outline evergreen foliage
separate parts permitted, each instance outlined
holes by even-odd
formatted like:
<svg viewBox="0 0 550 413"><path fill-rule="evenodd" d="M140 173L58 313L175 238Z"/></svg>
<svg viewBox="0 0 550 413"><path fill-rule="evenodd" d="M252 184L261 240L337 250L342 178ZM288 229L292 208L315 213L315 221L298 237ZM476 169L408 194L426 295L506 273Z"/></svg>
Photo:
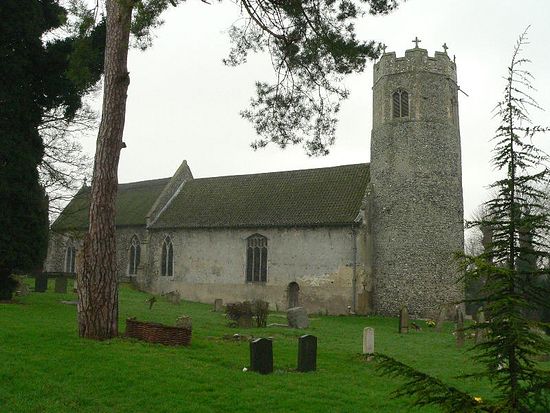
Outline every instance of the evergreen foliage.
<svg viewBox="0 0 550 413"><path fill-rule="evenodd" d="M11 279L12 273L40 270L46 253L48 230L48 203L44 190L39 184L37 168L44 154L44 148L39 132L44 112L61 106L65 117L70 119L82 104L81 100L90 85L98 81L102 68L102 56L96 56L92 65L89 57L85 57L90 69L87 76L70 76L71 56L85 44L83 38L77 37L45 42L43 36L62 25L66 17L66 11L59 5L57 0L5 0L0 3L0 112L0 229L0 299L10 299L17 284ZM101 44L101 23L93 32L95 45Z"/></svg>
<svg viewBox="0 0 550 413"><path fill-rule="evenodd" d="M484 205L486 214L470 224L491 229L492 239L488 247L480 255L462 256L466 281L485 280L475 301L482 305L488 318L487 322L475 324L465 330L485 330L487 340L474 346L474 359L483 367L480 372L466 376L472 378L487 378L492 384L498 397L491 401L480 401L398 362L386 356L379 356L381 370L408 378L407 384L397 392L398 397L409 393L415 397L415 404L421 406L431 404L439 405L445 412L545 412L550 411L550 371L541 370L536 361L536 357L550 352L550 341L541 333L545 324L530 317L533 311L550 308L550 289L540 281L546 280L550 269L540 264L548 255L547 237L549 227L548 212L544 207L545 192L539 189L548 178L547 157L533 142L535 135L550 129L531 124L529 109L540 107L530 95L533 77L525 67L530 61L520 56L528 40L525 31L517 41L507 75L504 93L495 110L500 121L493 140L495 144L492 161L495 167L507 175L490 185L496 195Z"/></svg>

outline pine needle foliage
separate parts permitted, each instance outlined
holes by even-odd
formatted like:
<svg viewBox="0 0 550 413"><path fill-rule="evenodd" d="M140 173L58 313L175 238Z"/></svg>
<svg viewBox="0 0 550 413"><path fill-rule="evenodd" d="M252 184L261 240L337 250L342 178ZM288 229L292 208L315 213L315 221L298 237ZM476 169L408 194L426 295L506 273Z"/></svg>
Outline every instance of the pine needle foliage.
<svg viewBox="0 0 550 413"><path fill-rule="evenodd" d="M472 347L473 357L482 367L479 372L461 378L488 379L492 384L496 395L493 401L481 401L384 355L378 355L380 371L404 377L408 380L394 395L398 396L411 395L416 406L437 405L447 412L550 412L550 372L540 369L537 357L550 352L550 340L541 332L548 324L532 319L533 312L550 308L550 291L542 281L547 279L550 269L542 264L548 257L549 245L547 237L549 226L548 210L544 207L546 195L542 189L548 178L547 155L534 144L535 135L549 131L548 128L532 124L529 110L541 109L531 95L533 76L525 67L531 62L521 55L527 43L527 30L518 38L508 69L503 97L495 106L495 116L500 120L492 141L495 143L492 160L494 167L506 175L490 186L494 197L483 205L487 214L468 224L492 229L492 242L480 255L461 255L466 281L484 280L478 297L471 300L482 305L488 321L475 324L465 329L472 331L485 330L486 340Z"/></svg>

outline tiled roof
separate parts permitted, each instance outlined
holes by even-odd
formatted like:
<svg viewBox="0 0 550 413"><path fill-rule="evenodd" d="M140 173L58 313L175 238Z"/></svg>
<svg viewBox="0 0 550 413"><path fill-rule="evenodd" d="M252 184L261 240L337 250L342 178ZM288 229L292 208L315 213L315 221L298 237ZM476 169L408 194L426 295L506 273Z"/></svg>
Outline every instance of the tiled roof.
<svg viewBox="0 0 550 413"><path fill-rule="evenodd" d="M161 192L171 178L164 178L159 179L123 184L119 184L118 191L116 209L116 226L145 226L146 216L155 201L159 196ZM75 196L53 224L52 229L56 231L73 230L87 230L89 221L88 216L89 207L90 187L83 187Z"/></svg>
<svg viewBox="0 0 550 413"><path fill-rule="evenodd" d="M221 228L283 226L310 226L351 224L358 215L369 179L369 164L357 164L325 168L195 179L186 183L179 193L151 226L156 229L169 228Z"/></svg>

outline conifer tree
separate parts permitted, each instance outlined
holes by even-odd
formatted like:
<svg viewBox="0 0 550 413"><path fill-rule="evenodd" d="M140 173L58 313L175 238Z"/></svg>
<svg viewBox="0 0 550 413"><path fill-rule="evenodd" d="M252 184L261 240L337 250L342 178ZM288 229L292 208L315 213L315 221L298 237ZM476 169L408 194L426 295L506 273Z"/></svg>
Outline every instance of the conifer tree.
<svg viewBox="0 0 550 413"><path fill-rule="evenodd" d="M530 61L520 55L527 43L526 31L519 38L514 50L508 72L503 96L495 108L500 123L492 140L495 144L492 161L496 169L505 175L490 186L496 195L484 205L486 214L473 224L492 229L491 246L478 256L462 256L466 280L485 279L477 301L482 305L489 319L485 322L472 325L469 330L485 329L487 340L474 346L474 359L483 367L480 372L463 377L488 379L492 383L496 396L493 400L481 400L446 384L435 378L417 371L385 355L378 355L380 371L408 378L407 383L397 391L397 395L413 395L415 406L437 405L447 412L550 412L550 371L541 369L535 358L550 351L550 341L540 331L545 325L529 316L532 311L542 308L550 308L550 290L539 282L547 276L550 270L539 263L547 256L549 220L548 212L544 207L545 192L540 189L548 178L547 155L534 144L534 136L550 129L531 124L529 109L541 109L531 96L533 75L525 68Z"/></svg>

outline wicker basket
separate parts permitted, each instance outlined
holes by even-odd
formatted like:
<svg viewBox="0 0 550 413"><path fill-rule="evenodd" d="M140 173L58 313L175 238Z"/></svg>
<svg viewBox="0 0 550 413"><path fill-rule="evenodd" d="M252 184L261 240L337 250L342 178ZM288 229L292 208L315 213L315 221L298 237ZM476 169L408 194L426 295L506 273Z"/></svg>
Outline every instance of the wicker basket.
<svg viewBox="0 0 550 413"><path fill-rule="evenodd" d="M130 318L126 320L126 336L148 342L174 346L184 345L187 346L191 343L192 329L187 328L168 326L159 323L143 322Z"/></svg>

